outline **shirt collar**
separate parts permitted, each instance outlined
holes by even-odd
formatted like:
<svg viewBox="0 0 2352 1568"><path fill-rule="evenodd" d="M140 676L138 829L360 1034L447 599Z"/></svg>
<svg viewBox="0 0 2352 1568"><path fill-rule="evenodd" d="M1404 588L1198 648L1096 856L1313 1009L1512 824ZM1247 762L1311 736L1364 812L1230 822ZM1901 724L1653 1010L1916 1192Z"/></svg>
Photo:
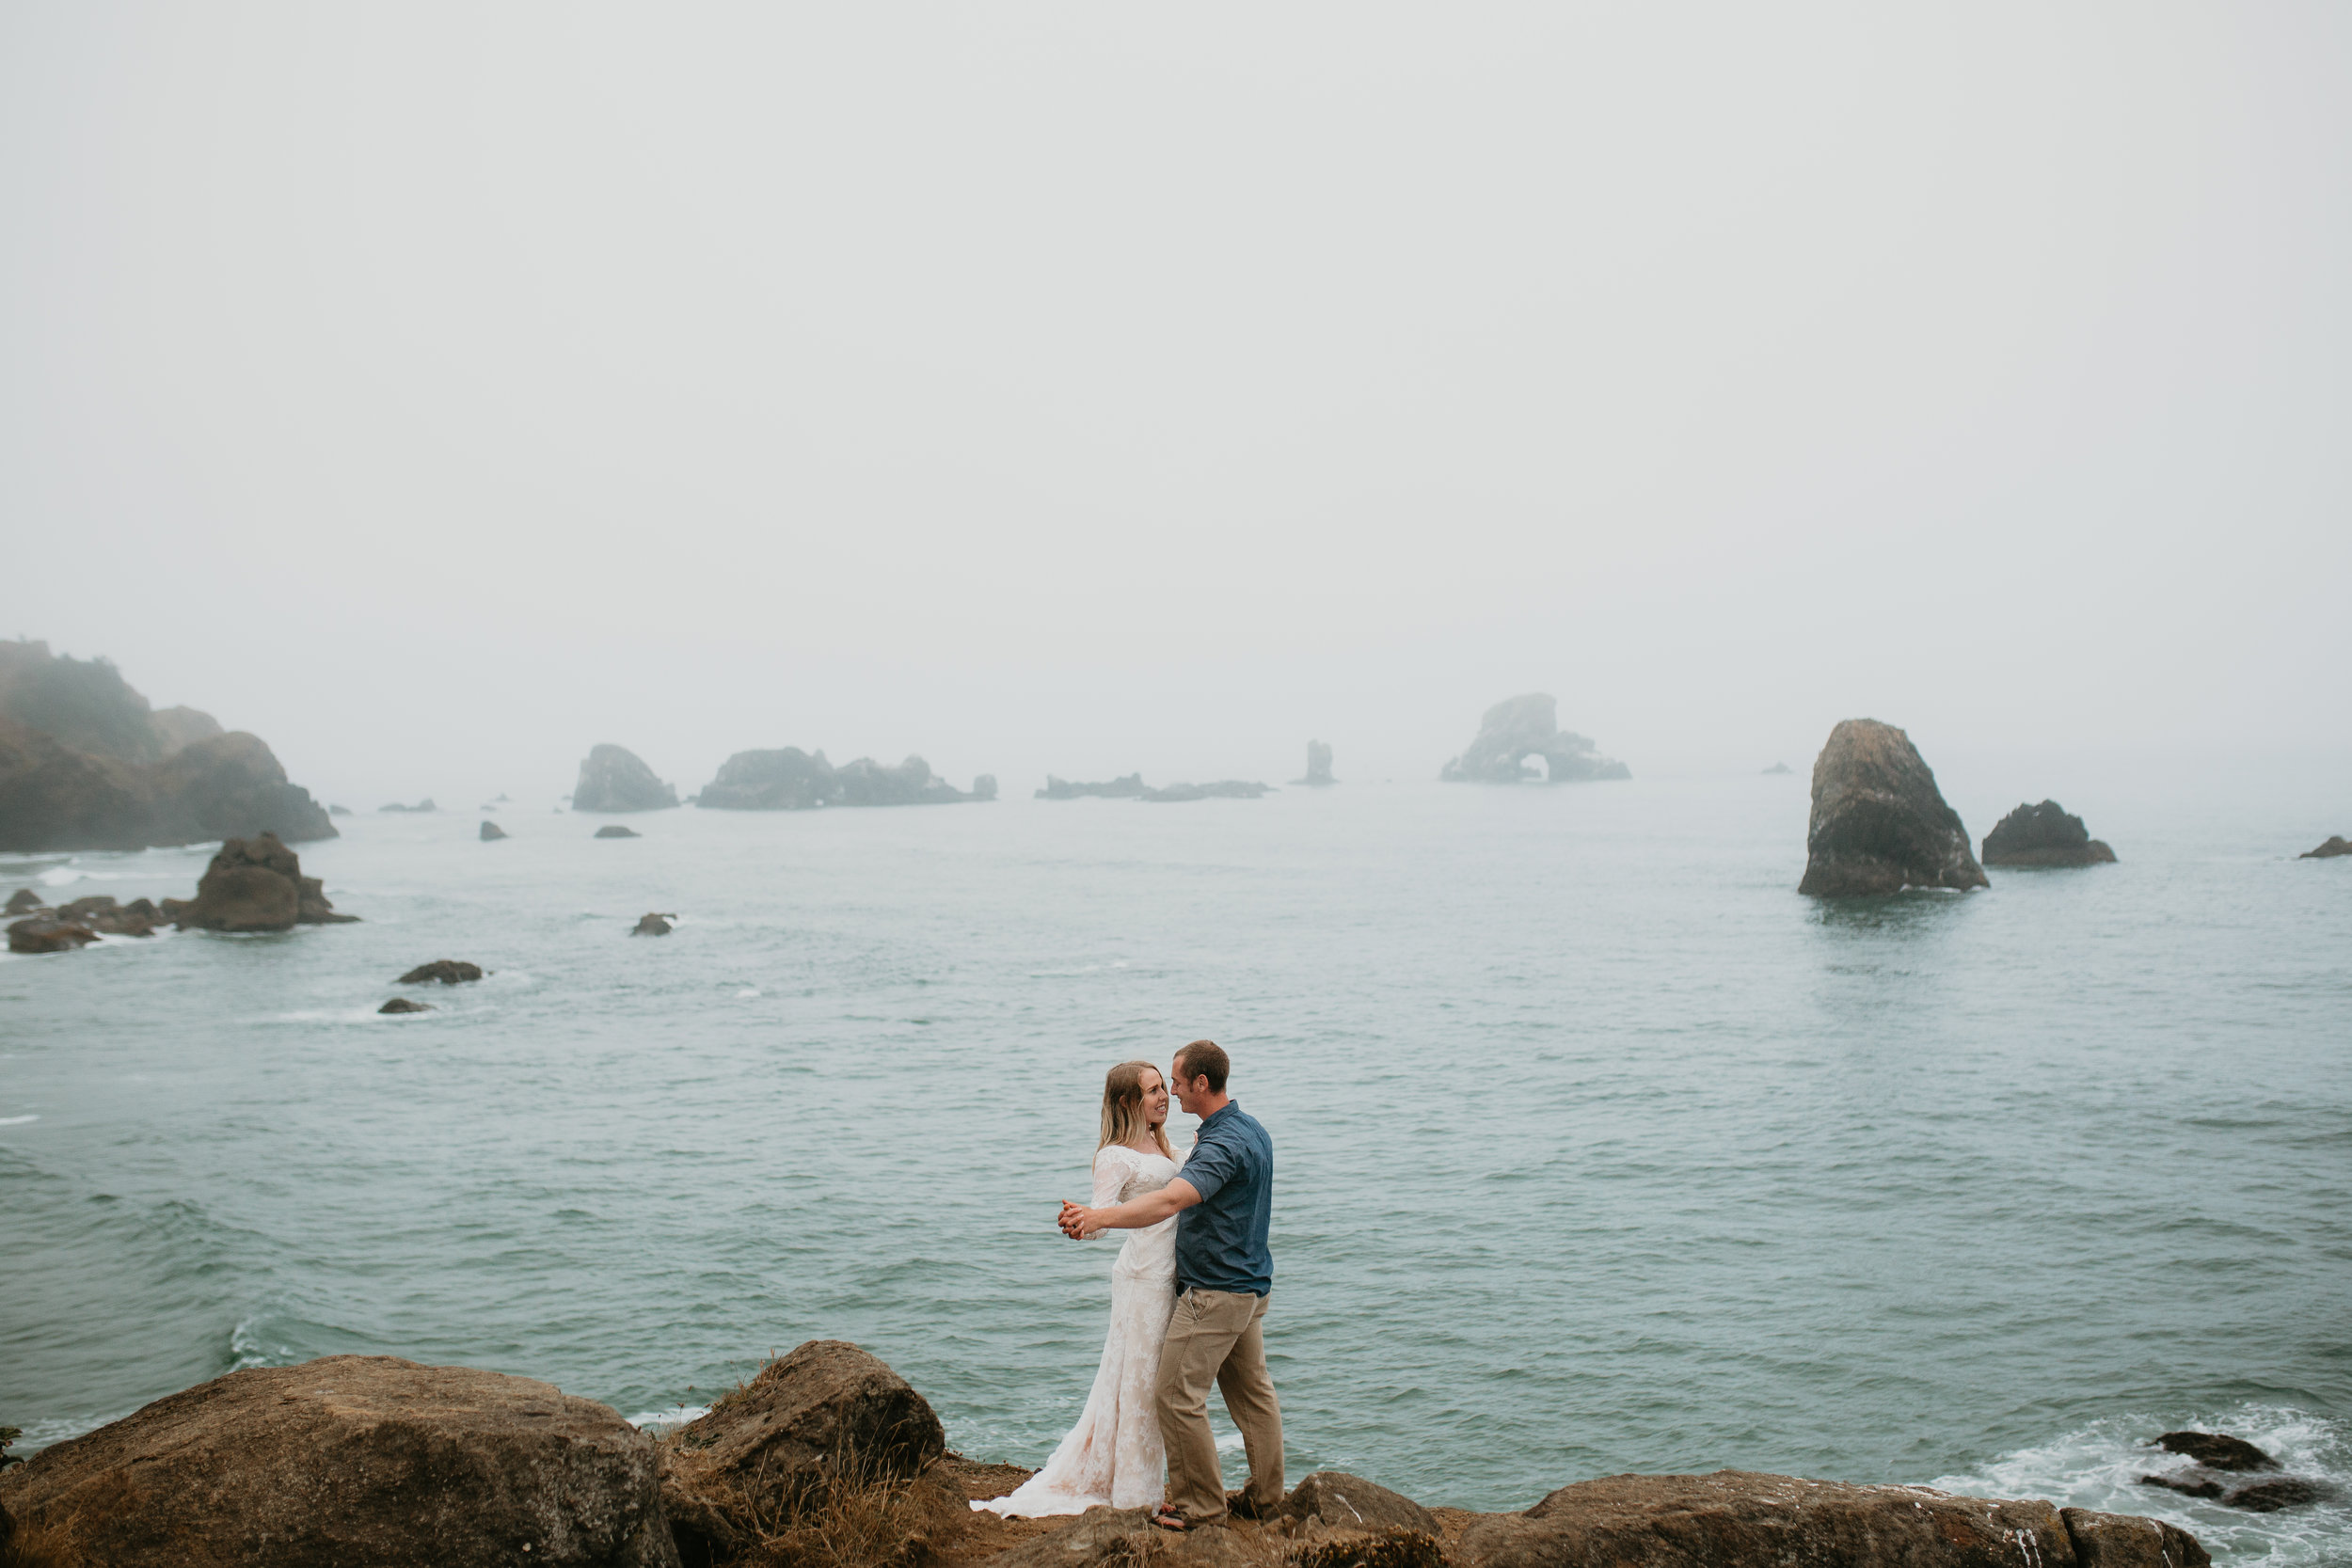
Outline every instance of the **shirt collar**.
<svg viewBox="0 0 2352 1568"><path fill-rule="evenodd" d="M1241 1106L1238 1099L1229 1099L1228 1103L1203 1119L1200 1125L1200 1131L1205 1132L1208 1129L1230 1113L1238 1112Z"/></svg>

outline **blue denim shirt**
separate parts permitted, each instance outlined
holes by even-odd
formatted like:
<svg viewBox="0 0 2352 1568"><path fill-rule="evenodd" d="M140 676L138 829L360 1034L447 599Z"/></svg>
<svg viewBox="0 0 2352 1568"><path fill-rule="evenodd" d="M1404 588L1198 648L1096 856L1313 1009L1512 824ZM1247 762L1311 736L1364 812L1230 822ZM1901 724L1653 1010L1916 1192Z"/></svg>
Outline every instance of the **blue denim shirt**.
<svg viewBox="0 0 2352 1568"><path fill-rule="evenodd" d="M1175 1248L1177 1287L1265 1296L1271 1290L1272 1265L1269 1245L1273 1151L1270 1138L1261 1124L1242 1111L1238 1101L1231 1101L1200 1123L1196 1145L1177 1175L1201 1195L1201 1202L1180 1212Z"/></svg>

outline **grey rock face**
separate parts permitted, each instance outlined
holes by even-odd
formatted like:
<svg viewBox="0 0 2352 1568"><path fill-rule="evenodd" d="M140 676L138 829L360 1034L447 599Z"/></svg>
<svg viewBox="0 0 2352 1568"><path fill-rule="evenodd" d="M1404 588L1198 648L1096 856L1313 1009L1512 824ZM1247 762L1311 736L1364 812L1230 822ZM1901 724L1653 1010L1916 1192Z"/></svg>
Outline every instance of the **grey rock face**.
<svg viewBox="0 0 2352 1568"><path fill-rule="evenodd" d="M1972 854L1963 823L1939 794L1932 774L1902 731L1872 720L1848 720L1836 725L1814 767L1807 865L1799 892L1818 896L1889 894L1910 887L1965 889L1988 886L1987 878Z"/></svg>
<svg viewBox="0 0 2352 1568"><path fill-rule="evenodd" d="M495 822L485 820L480 825L479 838L481 842L492 842L508 838L510 835Z"/></svg>
<svg viewBox="0 0 2352 1568"><path fill-rule="evenodd" d="M679 805L674 786L660 780L646 764L627 749L613 744L596 744L582 762L570 804L574 812L633 812L671 808Z"/></svg>
<svg viewBox="0 0 2352 1568"><path fill-rule="evenodd" d="M2114 863L2117 857L2107 844L2090 838L2081 817L2067 813L2056 801L2047 800L2037 805L2022 804L2006 816L1982 841L1982 864L2025 867L2064 867Z"/></svg>
<svg viewBox="0 0 2352 1568"><path fill-rule="evenodd" d="M2340 835L2332 835L2313 850L2306 852L2298 858L2326 859L2352 855L2352 842Z"/></svg>
<svg viewBox="0 0 2352 1568"><path fill-rule="evenodd" d="M1479 733L1463 753L1446 764L1439 776L1442 781L1485 783L1565 782L1630 779L1627 765L1602 756L1592 739L1558 729L1555 699L1545 693L1530 693L1494 705L1483 717ZM1542 757L1545 770L1539 772L1526 765L1529 757Z"/></svg>
<svg viewBox="0 0 2352 1568"><path fill-rule="evenodd" d="M129 1568L184 1568L195 1562L374 1568L427 1563L442 1568L508 1568L518 1562L566 1568L678 1568L660 1508L654 1444L610 1408L534 1381L469 1369L427 1367L388 1356L336 1355L291 1367L240 1370L154 1402L125 1418L49 1449L0 1477L0 1503L19 1520L59 1523L75 1516L75 1544L91 1560Z"/></svg>
<svg viewBox="0 0 2352 1568"><path fill-rule="evenodd" d="M821 750L812 754L790 747L776 750L743 752L731 756L695 800L702 808L739 810L791 810L835 806L874 806L945 803L994 798L995 781L993 775L980 775L972 792L960 791L933 773L921 756L911 756L894 768L863 757L835 769Z"/></svg>

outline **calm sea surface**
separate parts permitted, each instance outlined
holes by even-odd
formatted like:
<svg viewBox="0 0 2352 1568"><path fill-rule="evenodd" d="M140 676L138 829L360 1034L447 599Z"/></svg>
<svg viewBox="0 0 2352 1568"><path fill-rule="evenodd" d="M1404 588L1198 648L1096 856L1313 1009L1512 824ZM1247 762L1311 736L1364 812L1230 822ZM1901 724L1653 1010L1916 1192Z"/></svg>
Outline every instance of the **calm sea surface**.
<svg viewBox="0 0 2352 1568"><path fill-rule="evenodd" d="M1175 806L1099 800L769 815L674 811L632 818L642 840L594 842L595 819L505 805L506 843L479 844L474 815L357 817L302 858L360 925L257 937L183 934L0 964L0 1419L54 1441L231 1368L366 1351L539 1376L642 1418L697 1405L805 1338L854 1338L913 1380L969 1455L1038 1463L1082 1404L1101 1340L1111 1250L1057 1236L1056 1200L1083 1194L1103 1069L1205 1034L1232 1052L1237 1097L1277 1140L1273 1354L1295 1475L1343 1466L1437 1503L1511 1508L1592 1474L1737 1466L1865 1481L1908 1481L2165 1514L2235 1562L2352 1561L2344 1504L2254 1517L2134 1485L2155 1433L2195 1423L2249 1435L2301 1471L2352 1486L2352 864L2287 859L2320 834L2152 799L2090 813L2123 862L2090 871L1994 874L1990 892L1827 906L1796 896L1806 804L1803 776L1519 790L1376 784ZM207 851L0 859L0 890L186 895ZM496 971L414 1018L377 1016L398 973L445 956ZM681 916L667 940L627 935L647 909Z"/></svg>

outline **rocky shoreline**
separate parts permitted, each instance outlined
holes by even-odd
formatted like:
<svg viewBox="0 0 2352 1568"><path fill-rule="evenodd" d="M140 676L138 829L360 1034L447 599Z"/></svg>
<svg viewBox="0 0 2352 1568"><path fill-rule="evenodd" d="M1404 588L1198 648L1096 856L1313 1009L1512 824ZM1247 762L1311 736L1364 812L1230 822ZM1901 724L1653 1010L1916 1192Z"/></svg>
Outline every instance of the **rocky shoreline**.
<svg viewBox="0 0 2352 1568"><path fill-rule="evenodd" d="M930 1403L883 1362L846 1341L815 1340L771 1363L697 1418L660 1434L638 1430L608 1407L526 1378L359 1354L228 1373L0 1471L0 1550L24 1568L246 1563L276 1568L432 1563L455 1568L526 1562L599 1568L2209 1568L2209 1555L2187 1531L2146 1517L1892 1485L1860 1485L1731 1470L1698 1476L1620 1475L1569 1482L1518 1513L1430 1508L1359 1476L1325 1471L1304 1478L1272 1514L1172 1536L1152 1529L1145 1510L1099 1507L1074 1518L1005 1519L969 1506L1014 1488L1031 1472L952 1454Z"/></svg>

